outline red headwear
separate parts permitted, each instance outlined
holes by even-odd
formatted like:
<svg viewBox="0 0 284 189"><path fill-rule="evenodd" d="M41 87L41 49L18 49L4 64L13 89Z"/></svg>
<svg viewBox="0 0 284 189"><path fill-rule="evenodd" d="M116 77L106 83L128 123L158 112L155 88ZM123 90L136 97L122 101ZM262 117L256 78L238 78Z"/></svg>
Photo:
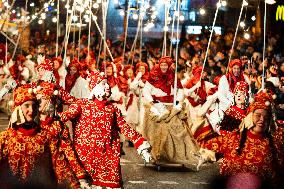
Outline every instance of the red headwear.
<svg viewBox="0 0 284 189"><path fill-rule="evenodd" d="M141 61L137 63L135 68L136 70L135 74L137 75L139 71L139 67L143 66L145 68L145 72L141 79L142 79L142 80L144 83L148 80L149 76L149 68L147 64L143 62L141 62Z"/></svg>
<svg viewBox="0 0 284 189"><path fill-rule="evenodd" d="M77 79L80 75L80 65L77 59L78 58L74 58L70 64L68 66L68 72L65 79L65 88L67 92L70 92L74 85ZM73 75L70 74L70 69L71 67L75 67L77 70L77 72Z"/></svg>
<svg viewBox="0 0 284 189"><path fill-rule="evenodd" d="M128 69L129 71L129 69L133 70L133 73L134 71L134 67L131 65L128 65L124 66L123 72L124 74L124 78L128 79L127 73L126 73ZM133 75L131 79L134 79L134 73L133 74Z"/></svg>
<svg viewBox="0 0 284 189"><path fill-rule="evenodd" d="M37 88L37 94L43 95L44 96L49 99L49 97L50 99L52 95L58 95L58 90L56 89L56 85L52 84L54 83L46 82L41 82L39 86Z"/></svg>
<svg viewBox="0 0 284 189"><path fill-rule="evenodd" d="M53 62L58 61L58 62L60 66L59 66L60 68L63 62L62 58L60 57L53 57L51 61Z"/></svg>
<svg viewBox="0 0 284 189"><path fill-rule="evenodd" d="M97 71L94 71L92 72L88 75L87 79L89 82L89 89L91 90L98 84L105 79L107 78L104 75Z"/></svg>
<svg viewBox="0 0 284 189"><path fill-rule="evenodd" d="M240 59L233 59L235 60L231 60L229 64L229 68L231 68L236 65L237 65L241 68L242 67L242 63Z"/></svg>
<svg viewBox="0 0 284 189"><path fill-rule="evenodd" d="M15 89L13 93L13 99L16 106L18 106L22 104L27 101L34 100L36 100L36 96L35 95L31 84L27 84L20 86Z"/></svg>
<svg viewBox="0 0 284 189"><path fill-rule="evenodd" d="M272 110L272 106L274 105L274 100L276 97L276 95L273 95L270 91L264 90L261 91L255 95L254 100L249 106L247 110L247 114L254 111L255 110L260 109L264 109L270 111Z"/></svg>
<svg viewBox="0 0 284 189"><path fill-rule="evenodd" d="M245 81L244 79L243 72L242 74L241 72L239 77L237 77L232 73L232 69L231 71L229 71L226 75L229 85L231 91L233 91L237 82L244 81ZM236 65L238 65L241 69L242 63L239 59L235 59L233 60L229 63L229 68L231 68Z"/></svg>
<svg viewBox="0 0 284 189"><path fill-rule="evenodd" d="M167 56L160 58L158 64L160 65L162 63L167 63L169 67L174 63L174 61L171 57Z"/></svg>
<svg viewBox="0 0 284 189"><path fill-rule="evenodd" d="M52 63L49 59L45 59L43 63L42 61L42 63L38 65L37 69L39 70L41 68L45 70L46 71L53 71L54 69Z"/></svg>
<svg viewBox="0 0 284 189"><path fill-rule="evenodd" d="M109 62L103 62L102 64L101 71L104 72L107 67L111 67L113 71L112 75L110 76L106 75L108 82L108 83L111 88L115 86L117 82L115 77L114 76L116 72L116 67L113 63Z"/></svg>
<svg viewBox="0 0 284 189"><path fill-rule="evenodd" d="M174 71L169 68L167 72L163 74L160 68L160 64L164 62L168 64L170 66L173 62L172 58L168 57L164 57L159 60L159 64L155 65L151 71L150 74L150 78L149 76L148 82L155 87L160 89L169 95L170 95L171 91L171 87L174 83ZM178 88L182 88L182 86L179 80L178 81Z"/></svg>
<svg viewBox="0 0 284 189"><path fill-rule="evenodd" d="M246 96L248 93L249 87L247 83L244 81L239 81L241 82L237 82L234 90L233 93L236 93L237 91L241 91L245 92Z"/></svg>
<svg viewBox="0 0 284 189"><path fill-rule="evenodd" d="M18 55L16 59L16 61L19 61L21 63L25 62L26 59L25 56L21 55Z"/></svg>

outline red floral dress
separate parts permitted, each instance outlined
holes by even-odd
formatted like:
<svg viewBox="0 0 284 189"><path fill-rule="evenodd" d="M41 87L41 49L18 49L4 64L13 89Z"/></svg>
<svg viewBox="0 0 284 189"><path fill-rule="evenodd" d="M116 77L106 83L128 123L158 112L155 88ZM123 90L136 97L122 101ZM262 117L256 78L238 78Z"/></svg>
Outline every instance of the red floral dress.
<svg viewBox="0 0 284 189"><path fill-rule="evenodd" d="M53 188L57 183L66 185L70 188L80 188L79 183L72 171L67 167L65 162L56 154L57 150L58 152L56 142L53 137L44 130L32 129L27 130L22 128L20 128L17 130L10 128L0 133L0 155L1 173L6 172L8 177L16 178L15 182L26 183L42 183L48 185L52 184ZM6 171L2 166L8 166ZM5 183L1 187L6 188ZM1 184L3 181L1 179ZM8 181L7 183L9 187Z"/></svg>
<svg viewBox="0 0 284 189"><path fill-rule="evenodd" d="M78 121L75 127L74 143L76 151L87 172L91 177L94 185L109 187L121 187L122 183L120 161L120 140L119 133L121 133L133 142L136 148L142 144L144 140L140 134L139 134L126 123L119 109L112 104L107 102L103 102L96 100L92 101L80 100L76 103L71 105L68 110L60 114L62 121L66 121L77 117Z"/></svg>
<svg viewBox="0 0 284 189"><path fill-rule="evenodd" d="M75 152L75 150L70 139L70 137L69 132L67 127L58 121L54 121L52 118L48 118L44 121L41 121L41 128L45 130L50 134L55 137L56 143L55 143L57 146L55 150L57 150L56 154L66 160L63 161L67 161L68 166L70 166L78 179L82 179L86 177L85 172L85 171L79 161ZM62 172L63 176L66 173Z"/></svg>
<svg viewBox="0 0 284 189"><path fill-rule="evenodd" d="M219 136L215 138L208 140L201 144L202 147L223 154L223 156L220 167L220 175L234 175L238 173L253 173L268 179L275 178L277 171L281 171L281 167L283 169L283 156L284 134L284 127L279 127L272 135L272 139L274 147L274 153L272 153L272 149L270 145L269 138L266 136L260 137L262 136L255 135L249 131L247 131L247 136L244 147L239 156L236 149L239 147L240 138L240 134L237 132L233 132L228 134L224 136Z"/></svg>

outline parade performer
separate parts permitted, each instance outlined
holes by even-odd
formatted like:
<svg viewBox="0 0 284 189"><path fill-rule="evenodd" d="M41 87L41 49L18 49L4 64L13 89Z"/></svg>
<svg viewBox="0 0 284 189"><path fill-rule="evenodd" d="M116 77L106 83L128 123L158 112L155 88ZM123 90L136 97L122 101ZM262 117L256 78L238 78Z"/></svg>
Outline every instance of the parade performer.
<svg viewBox="0 0 284 189"><path fill-rule="evenodd" d="M76 98L88 98L89 94L90 94L89 91L87 87L88 83L80 74L80 65L79 61L75 58L68 66L67 70L67 74L65 80L65 90L70 93L70 94Z"/></svg>
<svg viewBox="0 0 284 189"><path fill-rule="evenodd" d="M246 116L246 107L248 103L248 88L249 88L247 83L243 81L239 82L237 82L237 83L234 90L234 104L229 107L226 111L224 115L224 117L216 117L216 119L220 119L222 121L215 121L221 123L216 127L218 127L218 133L222 134L226 134L233 131L237 129L242 121ZM215 128L216 126L211 126Z"/></svg>
<svg viewBox="0 0 284 189"><path fill-rule="evenodd" d="M63 161L71 167L76 176L79 180L82 188L88 189L89 186L86 180L86 173L78 159L74 149L70 138L70 134L68 129L65 124L55 119L57 112L57 105L59 97L58 85L55 85L51 83L45 82L40 82L36 89L36 96L39 102L40 124L41 128L47 131L57 139L57 152L54 152L54 155L58 156L62 162ZM59 176L63 177L65 173L61 173Z"/></svg>
<svg viewBox="0 0 284 189"><path fill-rule="evenodd" d="M233 59L229 64L229 72L225 75L222 76L219 81L218 91L220 92L220 96L219 100L224 103L225 108L227 108L234 102L233 91L237 82L244 81L250 84L249 78L242 72L242 64L241 60L237 59ZM227 109L223 109L224 111Z"/></svg>
<svg viewBox="0 0 284 189"><path fill-rule="evenodd" d="M42 130L38 122L38 105L31 85L27 84L16 88L13 94L14 103L15 107L10 119L9 128L0 133L0 163L1 167L0 178L1 188L20 187L26 187L57 188L58 184L62 184L70 188L79 188L79 182L76 181L76 178L72 171L68 169L64 163L58 159L54 159L54 153L57 149L54 137L44 130ZM57 177L60 173L64 172L63 177ZM56 165L53 163L57 161Z"/></svg>
<svg viewBox="0 0 284 189"><path fill-rule="evenodd" d="M67 71L65 65L63 63L63 59L62 61L61 57L55 57L51 60L53 63L54 70L53 72L56 80L56 84L61 86L61 87L65 88L65 78L67 74Z"/></svg>
<svg viewBox="0 0 284 189"><path fill-rule="evenodd" d="M75 127L74 144L77 153L86 170L92 179L93 188L99 187L118 188L122 187L122 183L120 161L120 138L119 133L124 135L133 142L138 151L148 163L150 159L150 155L148 151L150 147L149 143L144 140L141 136L126 123L119 109L107 100L111 92L108 84L106 78L99 74L99 72L92 72L89 77L89 87L91 91L90 100L84 99L79 100L74 104L70 105L68 110L60 114L61 120L66 121L74 118L78 118L78 121Z"/></svg>
<svg viewBox="0 0 284 189"><path fill-rule="evenodd" d="M38 72L38 78L37 82L46 82L51 83L53 87L52 88L56 87L57 88L59 93L58 95L60 98L60 102L61 100L62 104L69 105L72 103L76 102L76 98L72 96L65 90L61 87L55 84L55 77L53 73L53 66L51 61L47 59L46 59L40 64L39 64L37 68Z"/></svg>
<svg viewBox="0 0 284 189"><path fill-rule="evenodd" d="M219 136L215 138L205 141L201 144L203 148L212 150L223 155L220 167L220 174L226 176L235 175L239 173L253 173L274 184L279 184L278 180L283 172L283 155L284 127L279 127L275 128L275 123L273 120L272 108L273 110L273 101L272 94L264 90L255 95L254 102L252 102L248 108L247 115L240 125L240 131L235 131L224 136ZM278 186L275 188L282 188L282 187Z"/></svg>
<svg viewBox="0 0 284 189"><path fill-rule="evenodd" d="M171 67L174 62L172 58L168 57L162 57L157 65L151 70L149 78L143 89L143 100L145 103L145 110L144 121L142 131L143 135L150 143L152 147L152 154L153 158L158 165L163 162L167 163L168 162L184 164L192 164L196 163L196 158L191 154L196 151L197 147L193 138L190 134L185 114L185 106L183 106L183 89L179 80L177 82L177 94L176 100L179 102L175 105L173 105L174 93L174 80L175 74Z"/></svg>
<svg viewBox="0 0 284 189"><path fill-rule="evenodd" d="M126 106L126 112L127 110L126 119L127 123L129 123L136 131L141 132L142 130L141 126L143 125L144 107L143 108L142 95L142 91L149 76L148 68L147 64L143 62L139 62L136 66L136 70L135 74L136 76L134 78L134 71L133 66L129 65L125 66L124 69L124 75L127 77L129 85L129 91L127 95Z"/></svg>
<svg viewBox="0 0 284 189"><path fill-rule="evenodd" d="M218 125L220 120L214 118L217 117L224 117L224 113L233 103L234 105L234 90L237 83L242 81L248 83L250 86L250 82L248 77L241 71L242 67L242 61L238 59L233 59L229 64L229 71L227 74L222 76L219 81L218 90L218 98L219 102L216 105L214 109L210 114L209 119L209 121L212 126L217 125ZM213 127L213 129L217 132L217 127ZM250 87L249 89L249 94L250 92Z"/></svg>

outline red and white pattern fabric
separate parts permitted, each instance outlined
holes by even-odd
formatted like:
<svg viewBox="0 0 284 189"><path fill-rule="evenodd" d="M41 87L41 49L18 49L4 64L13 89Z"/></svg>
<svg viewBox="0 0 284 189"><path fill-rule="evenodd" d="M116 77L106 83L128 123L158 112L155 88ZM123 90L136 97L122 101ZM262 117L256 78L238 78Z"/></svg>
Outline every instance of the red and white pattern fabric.
<svg viewBox="0 0 284 189"><path fill-rule="evenodd" d="M92 179L92 184L94 185L108 187L121 187L122 183L120 163L120 139L119 134L121 133L134 143L135 147L137 148L142 144L144 140L140 134L139 134L127 124L118 108L109 102L103 101L99 101L95 99L94 101L80 100L76 103L71 105L68 110L60 114L62 122L74 118L78 118L78 121L75 127L74 136L74 143L76 151L84 167Z"/></svg>

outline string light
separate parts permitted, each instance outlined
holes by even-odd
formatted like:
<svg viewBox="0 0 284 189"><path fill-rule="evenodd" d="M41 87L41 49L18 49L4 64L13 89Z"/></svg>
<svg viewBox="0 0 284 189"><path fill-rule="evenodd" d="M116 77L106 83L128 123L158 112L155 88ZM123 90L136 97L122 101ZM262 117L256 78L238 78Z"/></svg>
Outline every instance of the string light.
<svg viewBox="0 0 284 189"><path fill-rule="evenodd" d="M226 2L225 0L221 2L221 5L225 7L226 5L227 7L227 0Z"/></svg>
<svg viewBox="0 0 284 189"><path fill-rule="evenodd" d="M240 25L243 29L245 27L245 23L246 22L242 21L241 20Z"/></svg>
<svg viewBox="0 0 284 189"><path fill-rule="evenodd" d="M248 2L245 0L243 0L243 4L244 6L248 6Z"/></svg>
<svg viewBox="0 0 284 189"><path fill-rule="evenodd" d="M39 24L41 25L43 22L43 20L39 20L38 23Z"/></svg>
<svg viewBox="0 0 284 189"><path fill-rule="evenodd" d="M252 21L255 21L256 19L255 15L254 14L251 18Z"/></svg>
<svg viewBox="0 0 284 189"><path fill-rule="evenodd" d="M244 38L248 40L249 38L250 40L250 34L248 33L244 33Z"/></svg>
<svg viewBox="0 0 284 189"><path fill-rule="evenodd" d="M204 8L201 8L199 12L200 12L201 15L204 15L206 12Z"/></svg>
<svg viewBox="0 0 284 189"><path fill-rule="evenodd" d="M94 10L95 9L99 8L99 4L98 3L94 3L93 6Z"/></svg>
<svg viewBox="0 0 284 189"><path fill-rule="evenodd" d="M275 4L277 2L274 0L265 0L265 3L270 4Z"/></svg>
<svg viewBox="0 0 284 189"><path fill-rule="evenodd" d="M36 5L34 3L30 3L30 7L34 7Z"/></svg>
<svg viewBox="0 0 284 189"><path fill-rule="evenodd" d="M52 20L52 22L56 23L57 22L57 18L55 17L53 17Z"/></svg>
<svg viewBox="0 0 284 189"><path fill-rule="evenodd" d="M136 13L134 13L132 17L133 17L134 20L137 20L138 18L138 14Z"/></svg>
<svg viewBox="0 0 284 189"><path fill-rule="evenodd" d="M179 20L182 21L186 20L185 19L184 15L180 15L182 16L179 16Z"/></svg>
<svg viewBox="0 0 284 189"><path fill-rule="evenodd" d="M126 15L125 14L123 10L120 10L119 14L122 16Z"/></svg>

